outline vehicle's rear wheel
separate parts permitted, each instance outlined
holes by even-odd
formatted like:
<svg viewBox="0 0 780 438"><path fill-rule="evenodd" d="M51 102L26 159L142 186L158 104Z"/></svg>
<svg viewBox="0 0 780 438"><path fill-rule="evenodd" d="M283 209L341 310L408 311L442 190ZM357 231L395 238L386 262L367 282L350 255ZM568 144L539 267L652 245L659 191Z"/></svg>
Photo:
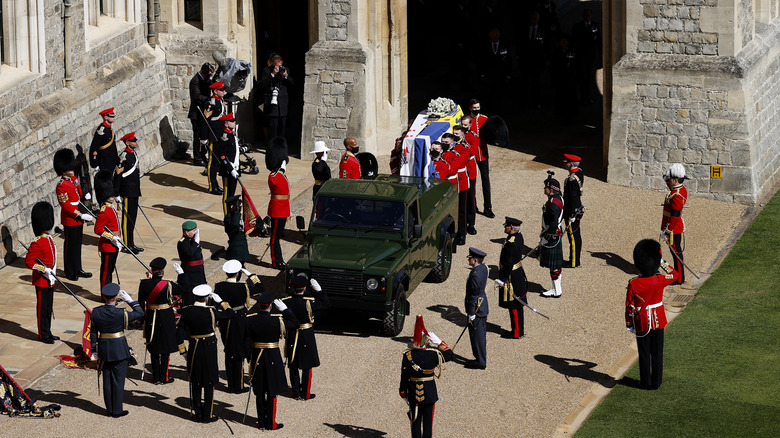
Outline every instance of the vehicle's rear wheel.
<svg viewBox="0 0 780 438"><path fill-rule="evenodd" d="M450 273L452 261L453 247L452 239L450 234L446 232L444 240L438 252L436 263L429 275L429 277L432 281L440 283L446 281Z"/></svg>
<svg viewBox="0 0 780 438"><path fill-rule="evenodd" d="M388 336L396 336L402 331L407 311L406 307L407 305L405 289L403 285L399 285L397 290L396 297L389 311L385 312L383 319L383 333Z"/></svg>

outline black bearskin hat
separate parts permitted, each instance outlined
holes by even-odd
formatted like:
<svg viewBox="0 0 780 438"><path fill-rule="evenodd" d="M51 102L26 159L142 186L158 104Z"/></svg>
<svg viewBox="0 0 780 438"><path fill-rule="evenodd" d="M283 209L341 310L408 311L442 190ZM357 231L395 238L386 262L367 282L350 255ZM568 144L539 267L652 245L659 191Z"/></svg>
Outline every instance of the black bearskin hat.
<svg viewBox="0 0 780 438"><path fill-rule="evenodd" d="M112 171L102 170L97 172L94 178L94 187L97 200L99 204L103 204L107 199L114 195L113 178Z"/></svg>
<svg viewBox="0 0 780 438"><path fill-rule="evenodd" d="M266 151L265 160L266 168L272 172L280 168L283 161L289 161L288 152L288 147L286 141L283 137L276 137L270 140L270 143Z"/></svg>
<svg viewBox="0 0 780 438"><path fill-rule="evenodd" d="M661 247L659 242L649 239L643 239L636 244L633 253L634 264L642 276L650 276L656 274L660 266L661 260Z"/></svg>
<svg viewBox="0 0 780 438"><path fill-rule="evenodd" d="M361 178L373 177L378 174L378 163L376 157L372 154L368 152L361 152L355 155L360 163L361 174Z"/></svg>
<svg viewBox="0 0 780 438"><path fill-rule="evenodd" d="M70 170L74 170L76 166L76 161L74 153L70 149L64 148L56 151L54 155L53 162L53 166L55 171L57 175L61 175L65 172Z"/></svg>
<svg viewBox="0 0 780 438"><path fill-rule="evenodd" d="M505 122L500 116L495 116L495 115L488 118L480 129L481 142L486 142L487 144L505 147L509 145L510 138L509 135L509 131Z"/></svg>
<svg viewBox="0 0 780 438"><path fill-rule="evenodd" d="M54 211L52 205L45 201L40 201L34 205L31 211L31 222L34 233L37 236L43 233L43 232L51 230L54 226Z"/></svg>

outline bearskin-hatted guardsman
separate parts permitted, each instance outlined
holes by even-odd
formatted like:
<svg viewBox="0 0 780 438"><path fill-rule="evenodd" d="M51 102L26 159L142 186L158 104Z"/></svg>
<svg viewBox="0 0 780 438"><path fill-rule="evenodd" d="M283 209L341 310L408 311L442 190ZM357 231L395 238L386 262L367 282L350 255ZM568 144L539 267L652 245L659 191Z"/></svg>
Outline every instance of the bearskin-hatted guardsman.
<svg viewBox="0 0 780 438"><path fill-rule="evenodd" d="M444 367L443 362L454 359L454 354L447 344L425 328L422 315L418 315L416 321L411 348L403 352L399 394L409 405L408 417L411 423L411 434L413 438L421 437L432 438L433 419L435 404L438 400L438 394L435 379L439 378Z"/></svg>
<svg viewBox="0 0 780 438"><path fill-rule="evenodd" d="M331 178L331 170L327 163L327 154L330 149L326 145L324 141L316 141L314 145L314 149L310 154L315 154L315 158L312 164L312 173L314 180L312 199L319 190L324 182Z"/></svg>
<svg viewBox="0 0 780 438"><path fill-rule="evenodd" d="M645 389L658 389L662 383L663 365L663 351L664 329L667 323L663 302L663 295L665 286L672 284L679 280L681 274L661 258L661 244L648 238L637 243L633 252L634 264L640 273L639 277L630 280L627 288L625 317L627 329L636 335L639 359L640 379L640 386ZM659 267L665 270L664 274L658 274Z"/></svg>
<svg viewBox="0 0 780 438"><path fill-rule="evenodd" d="M315 279L308 280L300 274L293 279L293 295L283 299L288 308L292 310L301 325L294 332L290 332L286 339L286 355L288 359L288 365L290 376L290 383L292 387L293 397L300 400L306 400L314 398L315 394L311 393L312 368L318 367L320 363L313 326L314 320L314 310L329 308L330 304L327 294ZM305 296L306 289L310 282L312 290L317 294L316 298Z"/></svg>
<svg viewBox="0 0 780 438"><path fill-rule="evenodd" d="M93 358L99 359L98 369L103 374L103 385L104 401L109 415L116 418L127 415L129 411L123 410L123 398L125 379L128 366L137 363L132 355L131 350L125 336L125 332L130 322L143 318L144 314L139 303L133 300L128 293L123 290L116 283L107 283L101 290L104 305L92 309L91 316L91 330L90 337L93 354ZM130 312L116 307L118 296L133 308Z"/></svg>
<svg viewBox="0 0 780 438"><path fill-rule="evenodd" d="M115 120L115 116L114 107L103 110L99 114L103 121L94 133L90 148L89 154L90 166L97 171L109 171L112 175L112 180L114 187L112 195L118 195L118 192L120 183L117 171L120 162L116 145L115 134L112 125Z"/></svg>
<svg viewBox="0 0 780 438"><path fill-rule="evenodd" d="M182 236L177 245L177 251L181 264L180 268L182 272L176 272L180 274L178 282L186 289L191 292L194 287L202 284L206 284L206 280L202 250L200 243L200 234L196 222L189 220L182 223ZM193 304L185 300L183 304L186 305Z"/></svg>
<svg viewBox="0 0 780 438"><path fill-rule="evenodd" d="M277 396L288 389L280 348L280 341L290 332L298 328L299 322L292 311L279 299L274 299L273 295L267 292L260 295L257 300L259 308L258 313L249 315L246 319L246 337L251 341L252 353L250 357L250 379L256 399L256 403L259 429L274 430L281 429L284 424L276 422ZM281 314L270 314L272 304L280 310Z"/></svg>
<svg viewBox="0 0 780 438"><path fill-rule="evenodd" d="M500 254L499 263L499 271L496 283L499 288L499 296L498 303L500 307L509 309L511 330L506 337L517 339L524 337L524 320L523 305L516 300L520 299L527 304L527 279L522 264L524 240L520 230L521 220L506 216L504 226L504 231L507 235Z"/></svg>
<svg viewBox="0 0 780 438"><path fill-rule="evenodd" d="M107 284L112 282L112 274L115 269L119 249L122 248L122 240L120 231L118 214L114 207L115 198L113 191L112 172L102 170L96 174L94 181L96 196L100 209L95 222L94 233L99 236L98 249L100 256L100 283L101 289Z"/></svg>
<svg viewBox="0 0 780 438"><path fill-rule="evenodd" d="M81 254L84 222L90 222L94 220L93 216L86 212L82 213L80 209L81 200L85 197L78 179L75 175L76 161L75 154L69 149L60 149L55 153L53 161L54 170L61 178L57 185L56 190L58 201L61 208L61 222L64 227L64 252L63 256L65 276L72 281L76 281L79 277L88 278L92 277L91 273L86 272L82 269Z"/></svg>
<svg viewBox="0 0 780 438"><path fill-rule="evenodd" d="M32 283L35 287L37 303L36 308L37 312L38 340L48 344L53 344L59 337L52 335L50 328L53 311L53 286L55 281L57 257L55 243L50 233L54 226L54 217L53 208L48 202L42 201L35 204L31 211L31 224L36 237L30 244L25 260L25 265L32 270Z"/></svg>
<svg viewBox="0 0 780 438"><path fill-rule="evenodd" d="M561 227L564 206L561 194L560 183L552 177L552 172L548 171L549 175L544 182L544 192L548 199L543 207L542 226L539 257L540 266L549 268L553 287L541 294L545 297L560 297L562 293L561 280L561 273L563 264L562 245L562 232Z"/></svg>
<svg viewBox="0 0 780 438"><path fill-rule="evenodd" d="M152 260L150 264L151 272L151 278L141 280L139 285L138 300L145 312L144 327L144 336L151 359L153 383L158 384L168 384L175 380L169 376L170 353L177 352L176 326L175 315L173 307L174 303L180 300L184 293L183 288L174 282L163 279L164 271L167 264L165 258L159 257Z"/></svg>
<svg viewBox="0 0 780 438"><path fill-rule="evenodd" d="M217 152L220 134L223 130L224 123L220 119L227 114L227 107L222 100L226 92L224 88L224 81L213 82L209 87L212 95L203 111L204 116L201 121L200 135L201 147L205 148L208 160L207 161L208 189L210 194L223 194L223 189L219 187L217 180L217 172L220 167L220 163L217 158Z"/></svg>
<svg viewBox="0 0 780 438"><path fill-rule="evenodd" d="M250 306L250 286L262 290L263 286L258 277L242 267L241 261L236 260L229 260L223 264L222 270L227 274L227 280L215 284L214 294L218 295L236 314L236 318L223 323L219 327L225 355L225 367L228 391L234 393L242 393L248 391L244 386L244 373L243 362L247 355L245 347L245 317ZM237 277L241 271L248 277L248 283L240 282Z"/></svg>
<svg viewBox="0 0 780 438"><path fill-rule="evenodd" d="M195 286L192 292L195 298L195 303L190 306L183 307L180 312L181 316L177 326L177 339L181 342L179 346L179 352L187 355L187 368L190 386L191 408L192 420L205 423L217 421L218 417L213 414L214 385L219 382L216 329L216 322L228 320L235 317L233 310L217 295L212 292L212 288L205 284ZM207 305L209 297L219 308ZM183 339L189 339L189 348L185 350Z"/></svg>
<svg viewBox="0 0 780 438"><path fill-rule="evenodd" d="M346 137L343 143L346 150L342 156L339 165L339 178L344 179L360 179L362 175L360 162L356 155L359 151L359 147L356 139L352 137Z"/></svg>
<svg viewBox="0 0 780 438"><path fill-rule="evenodd" d="M220 167L219 172L222 177L223 183L223 213L227 215L227 199L235 195L236 190L240 173L240 148L235 133L237 126L233 112L220 117L219 119L223 125L220 131L218 144L216 152L220 162Z"/></svg>
<svg viewBox="0 0 780 438"><path fill-rule="evenodd" d="M678 257L673 257L675 270L680 273L680 278L675 284L680 284L685 282L685 274L682 264L683 260L684 238L685 225L682 215L682 211L687 200L688 193L683 183L686 177L686 172L684 166L679 163L672 164L664 175L665 182L670 191L665 198L663 206L663 214L661 228L661 240L666 242L670 245L671 249Z"/></svg>
<svg viewBox="0 0 780 438"><path fill-rule="evenodd" d="M579 168L581 157L571 154L565 154L564 164L569 172L568 176L564 182L563 193L564 209L563 216L566 223L567 234L570 245L570 260L564 264L566 267L575 268L581 266L581 260L582 242L580 230L581 226L581 219L583 215L583 207L581 199L584 181L584 174L581 168Z"/></svg>
<svg viewBox="0 0 780 438"><path fill-rule="evenodd" d="M275 137L270 142L265 158L266 167L270 172L268 178L268 184L271 194L271 198L268 205L267 213L271 220L270 240L272 267L276 269L283 269L286 265L283 260L280 243L287 219L290 215L290 193L289 184L285 172L286 166L289 161L287 143L283 137Z"/></svg>
<svg viewBox="0 0 780 438"><path fill-rule="evenodd" d="M134 230L136 222L139 205L139 197L141 196L140 185L140 172L138 158L135 152L138 146L137 139L134 132L124 135L121 139L125 144L125 149L120 156L121 164L119 169L120 181L119 194L121 198L122 212L122 233L124 240L126 246L135 253L142 252L144 249L135 245L134 240Z"/></svg>

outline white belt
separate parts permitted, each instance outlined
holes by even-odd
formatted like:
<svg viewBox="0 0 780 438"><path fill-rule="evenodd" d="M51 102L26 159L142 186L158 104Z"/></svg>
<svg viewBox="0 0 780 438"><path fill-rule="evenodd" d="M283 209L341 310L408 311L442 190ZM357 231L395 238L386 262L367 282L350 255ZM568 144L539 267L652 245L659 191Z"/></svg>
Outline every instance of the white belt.
<svg viewBox="0 0 780 438"><path fill-rule="evenodd" d="M472 155L470 158L470 160L476 160L476 157Z"/></svg>
<svg viewBox="0 0 780 438"><path fill-rule="evenodd" d="M458 173L462 173L467 171L468 170L464 167L465 168L458 169L457 173L458 171Z"/></svg>
<svg viewBox="0 0 780 438"><path fill-rule="evenodd" d="M449 180L457 180L457 175L452 175L446 178Z"/></svg>
<svg viewBox="0 0 780 438"><path fill-rule="evenodd" d="M70 202L71 205L75 206L79 205L79 201L75 201L77 202Z"/></svg>

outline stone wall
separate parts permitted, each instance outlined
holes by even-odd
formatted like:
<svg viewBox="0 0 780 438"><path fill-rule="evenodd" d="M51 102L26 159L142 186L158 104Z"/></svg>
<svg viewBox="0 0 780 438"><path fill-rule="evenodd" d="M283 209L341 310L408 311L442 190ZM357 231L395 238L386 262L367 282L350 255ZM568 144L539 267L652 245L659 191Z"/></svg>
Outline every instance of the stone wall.
<svg viewBox="0 0 780 438"><path fill-rule="evenodd" d="M642 25L638 35L637 52L644 53L698 55L718 55L718 33L703 32L700 25L701 9L717 5L718 0L641 0L642 10Z"/></svg>

